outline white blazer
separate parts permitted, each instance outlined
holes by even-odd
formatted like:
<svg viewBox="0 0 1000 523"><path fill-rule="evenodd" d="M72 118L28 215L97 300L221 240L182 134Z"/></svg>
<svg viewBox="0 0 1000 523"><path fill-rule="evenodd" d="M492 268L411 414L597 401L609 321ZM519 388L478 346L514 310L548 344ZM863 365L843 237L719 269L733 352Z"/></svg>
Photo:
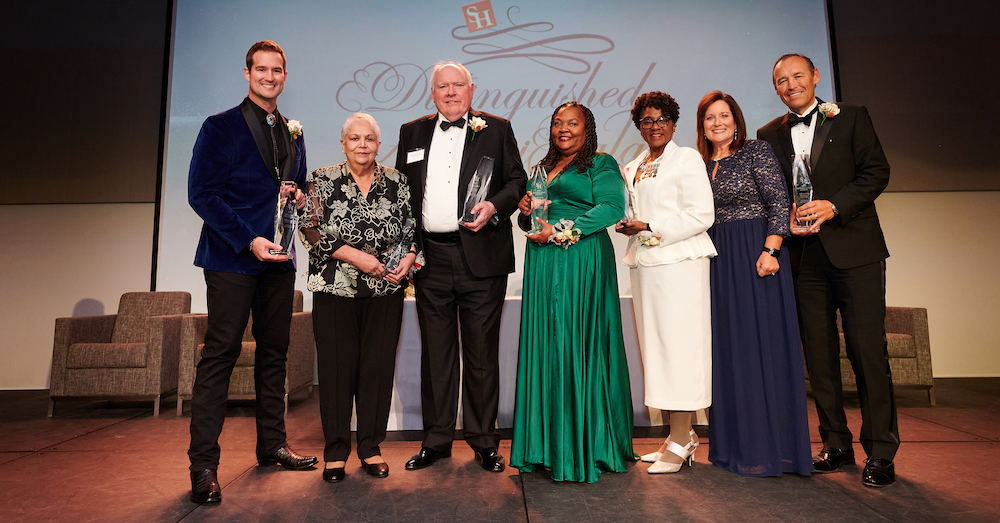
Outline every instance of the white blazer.
<svg viewBox="0 0 1000 523"><path fill-rule="evenodd" d="M670 264L685 260L717 256L717 250L706 232L714 222L715 217L713 196L704 161L695 149L677 146L671 139L656 162L658 165L656 175L635 182L636 171L651 154L647 148L625 167L626 181L636 219L648 223L653 234L661 238L660 243L652 247L639 244L638 235L631 236L623 262L630 267Z"/></svg>

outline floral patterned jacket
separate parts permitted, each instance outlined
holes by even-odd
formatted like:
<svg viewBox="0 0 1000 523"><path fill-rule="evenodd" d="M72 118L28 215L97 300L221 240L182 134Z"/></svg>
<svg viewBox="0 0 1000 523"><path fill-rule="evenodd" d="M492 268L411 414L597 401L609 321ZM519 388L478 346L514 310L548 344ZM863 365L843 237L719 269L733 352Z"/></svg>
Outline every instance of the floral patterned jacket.
<svg viewBox="0 0 1000 523"><path fill-rule="evenodd" d="M369 276L352 264L332 258L332 253L346 245L372 255L385 263L397 243L404 242L414 248L412 228L406 238L401 238L406 222L412 223L409 188L404 176L394 169L376 163L374 179L365 199L345 163L313 170L308 176L309 187L306 206L300 211L299 230L302 241L309 253L308 290L353 298L379 297L403 291L403 286Z"/></svg>

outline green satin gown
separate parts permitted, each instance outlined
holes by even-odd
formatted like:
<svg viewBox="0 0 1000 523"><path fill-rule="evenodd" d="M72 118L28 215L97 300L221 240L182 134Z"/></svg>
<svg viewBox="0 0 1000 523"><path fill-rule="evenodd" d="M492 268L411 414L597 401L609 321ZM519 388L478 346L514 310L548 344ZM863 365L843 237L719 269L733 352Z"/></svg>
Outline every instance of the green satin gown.
<svg viewBox="0 0 1000 523"><path fill-rule="evenodd" d="M626 472L626 462L636 460L632 448L632 407L629 375L623 341L615 255L607 229L624 215L624 182L615 159L609 155L597 154L592 168L582 173L573 167L555 177L548 187L550 224L562 218L573 220L583 236L566 250L555 244L540 245L528 240L526 249L511 465L529 473L541 467L550 470L552 480L596 482L603 471Z"/></svg>

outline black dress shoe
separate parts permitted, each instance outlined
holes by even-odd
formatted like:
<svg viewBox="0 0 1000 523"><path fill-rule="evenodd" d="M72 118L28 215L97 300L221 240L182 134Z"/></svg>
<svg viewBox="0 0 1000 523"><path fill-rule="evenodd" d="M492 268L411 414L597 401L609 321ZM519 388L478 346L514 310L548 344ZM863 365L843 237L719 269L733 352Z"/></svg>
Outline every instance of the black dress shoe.
<svg viewBox="0 0 1000 523"><path fill-rule="evenodd" d="M205 469L200 471L194 471L190 472L192 488L190 498L192 502L199 503L217 503L221 501L221 488L218 481L216 470L210 469Z"/></svg>
<svg viewBox="0 0 1000 523"><path fill-rule="evenodd" d="M855 465L855 455L853 449L847 449L831 447L824 447L818 455L813 458L814 470L819 473L833 472L846 465Z"/></svg>
<svg viewBox="0 0 1000 523"><path fill-rule="evenodd" d="M389 474L389 466L385 463L367 463L363 461L362 465L365 471L371 476L378 478L386 478Z"/></svg>
<svg viewBox="0 0 1000 523"><path fill-rule="evenodd" d="M346 476L346 472L344 467L340 467L336 468L325 468L322 476L324 481L331 482L339 482L343 480Z"/></svg>
<svg viewBox="0 0 1000 523"><path fill-rule="evenodd" d="M319 460L314 456L303 456L298 454L288 446L284 445L268 455L262 455L258 454L258 462L260 466L268 466L276 463L281 465L286 468L294 470L301 470L309 468L316 464Z"/></svg>
<svg viewBox="0 0 1000 523"><path fill-rule="evenodd" d="M421 447L420 451L405 464L405 470L418 470L430 466L440 459L451 456L451 450L437 451L427 447Z"/></svg>
<svg viewBox="0 0 1000 523"><path fill-rule="evenodd" d="M894 465L892 461L872 456L868 458L867 462L862 475L862 480L864 485L872 487L884 487L892 484L895 480Z"/></svg>
<svg viewBox="0 0 1000 523"><path fill-rule="evenodd" d="M503 456L495 449L497 448L486 448L476 452L476 459L479 460L483 469L493 472L502 472L505 468L505 461Z"/></svg>

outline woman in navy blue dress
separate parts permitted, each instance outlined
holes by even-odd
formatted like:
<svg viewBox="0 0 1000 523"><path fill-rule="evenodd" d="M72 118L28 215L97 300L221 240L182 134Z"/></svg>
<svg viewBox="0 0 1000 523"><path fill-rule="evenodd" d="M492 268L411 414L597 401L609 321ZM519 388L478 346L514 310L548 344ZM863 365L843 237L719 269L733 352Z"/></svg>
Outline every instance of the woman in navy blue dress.
<svg viewBox="0 0 1000 523"><path fill-rule="evenodd" d="M711 261L712 340L713 344L713 402L709 415L709 460L715 465L745 476L780 476L784 473L810 475L813 469L808 429L803 361L788 253L780 251L782 241L789 229L789 199L777 159L766 141L748 140L742 111L731 96L713 90L700 101L697 118L698 148L706 162L714 197L716 219L708 232L720 255Z"/></svg>

